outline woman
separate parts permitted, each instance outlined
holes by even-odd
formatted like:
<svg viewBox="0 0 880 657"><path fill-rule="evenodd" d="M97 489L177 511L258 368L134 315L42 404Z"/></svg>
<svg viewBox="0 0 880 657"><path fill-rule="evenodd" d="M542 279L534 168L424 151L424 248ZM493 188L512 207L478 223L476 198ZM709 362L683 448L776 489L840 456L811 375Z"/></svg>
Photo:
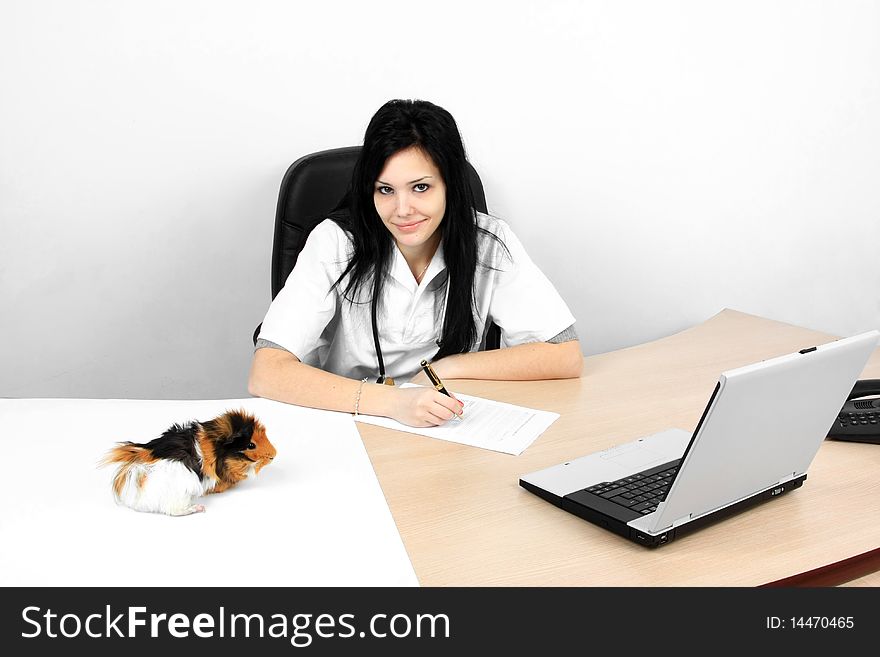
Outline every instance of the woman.
<svg viewBox="0 0 880 657"><path fill-rule="evenodd" d="M390 417L410 426L436 426L463 412L461 402L430 387L395 387L385 379L428 383L418 364L427 358L440 378L523 380L579 377L583 360L571 313L552 285L527 256L520 243L503 221L474 211L462 141L454 118L444 109L425 101L391 100L370 120L348 192L339 209L312 231L286 283L272 303L263 322L249 378L249 392L254 395L310 407ZM503 350L477 351L487 326L494 321L502 329Z"/></svg>

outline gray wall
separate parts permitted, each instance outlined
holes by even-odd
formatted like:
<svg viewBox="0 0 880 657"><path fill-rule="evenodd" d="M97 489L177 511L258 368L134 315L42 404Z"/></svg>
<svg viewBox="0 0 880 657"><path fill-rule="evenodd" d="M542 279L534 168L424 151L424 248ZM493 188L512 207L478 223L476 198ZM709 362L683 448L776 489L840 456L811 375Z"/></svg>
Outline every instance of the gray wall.
<svg viewBox="0 0 880 657"><path fill-rule="evenodd" d="M483 177L490 209L508 220L573 309L586 354L597 353L657 338L703 321L726 306L844 336L880 325L880 157L880 9L877 2L510 2L346 2L222 1L80 2L5 0L0 9L0 396L204 398L245 396L253 330L270 303L269 266L276 195L284 169L304 152L359 143L369 117L389 97L425 98L447 107L459 121L472 161Z"/></svg>

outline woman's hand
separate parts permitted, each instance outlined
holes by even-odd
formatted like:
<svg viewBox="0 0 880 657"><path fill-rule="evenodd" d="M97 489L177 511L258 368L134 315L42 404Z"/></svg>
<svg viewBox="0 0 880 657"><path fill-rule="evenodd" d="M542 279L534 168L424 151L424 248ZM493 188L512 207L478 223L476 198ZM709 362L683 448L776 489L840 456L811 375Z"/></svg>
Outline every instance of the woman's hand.
<svg viewBox="0 0 880 657"><path fill-rule="evenodd" d="M445 395L430 387L394 388L395 393L388 416L408 426L419 427L428 427L441 425L456 416L461 416L463 409L463 403L453 397Z"/></svg>

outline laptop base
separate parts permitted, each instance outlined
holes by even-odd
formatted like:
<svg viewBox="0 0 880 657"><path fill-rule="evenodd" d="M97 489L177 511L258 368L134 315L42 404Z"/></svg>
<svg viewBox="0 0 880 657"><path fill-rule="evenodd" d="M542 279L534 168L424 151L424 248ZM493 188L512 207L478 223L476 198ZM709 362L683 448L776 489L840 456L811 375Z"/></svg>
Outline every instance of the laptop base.
<svg viewBox="0 0 880 657"><path fill-rule="evenodd" d="M719 521L802 486L808 475L804 474L799 477L749 497L656 535L648 534L629 526L627 522L642 515L606 500L597 495L582 490L560 497L521 479L520 486L541 498L570 513L645 547L655 548L668 543L691 532Z"/></svg>

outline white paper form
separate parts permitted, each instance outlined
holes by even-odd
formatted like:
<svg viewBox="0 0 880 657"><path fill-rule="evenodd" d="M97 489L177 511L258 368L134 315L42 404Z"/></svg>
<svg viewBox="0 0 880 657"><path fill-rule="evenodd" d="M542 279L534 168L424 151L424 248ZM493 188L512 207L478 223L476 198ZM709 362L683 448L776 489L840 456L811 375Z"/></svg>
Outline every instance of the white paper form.
<svg viewBox="0 0 880 657"><path fill-rule="evenodd" d="M390 418L358 415L357 421L448 441L515 455L519 455L529 446L559 417L558 413L532 409L487 399L456 393L455 397L465 403L461 421L453 419L440 426L424 428L407 426ZM400 387L409 387L414 384L404 384Z"/></svg>

